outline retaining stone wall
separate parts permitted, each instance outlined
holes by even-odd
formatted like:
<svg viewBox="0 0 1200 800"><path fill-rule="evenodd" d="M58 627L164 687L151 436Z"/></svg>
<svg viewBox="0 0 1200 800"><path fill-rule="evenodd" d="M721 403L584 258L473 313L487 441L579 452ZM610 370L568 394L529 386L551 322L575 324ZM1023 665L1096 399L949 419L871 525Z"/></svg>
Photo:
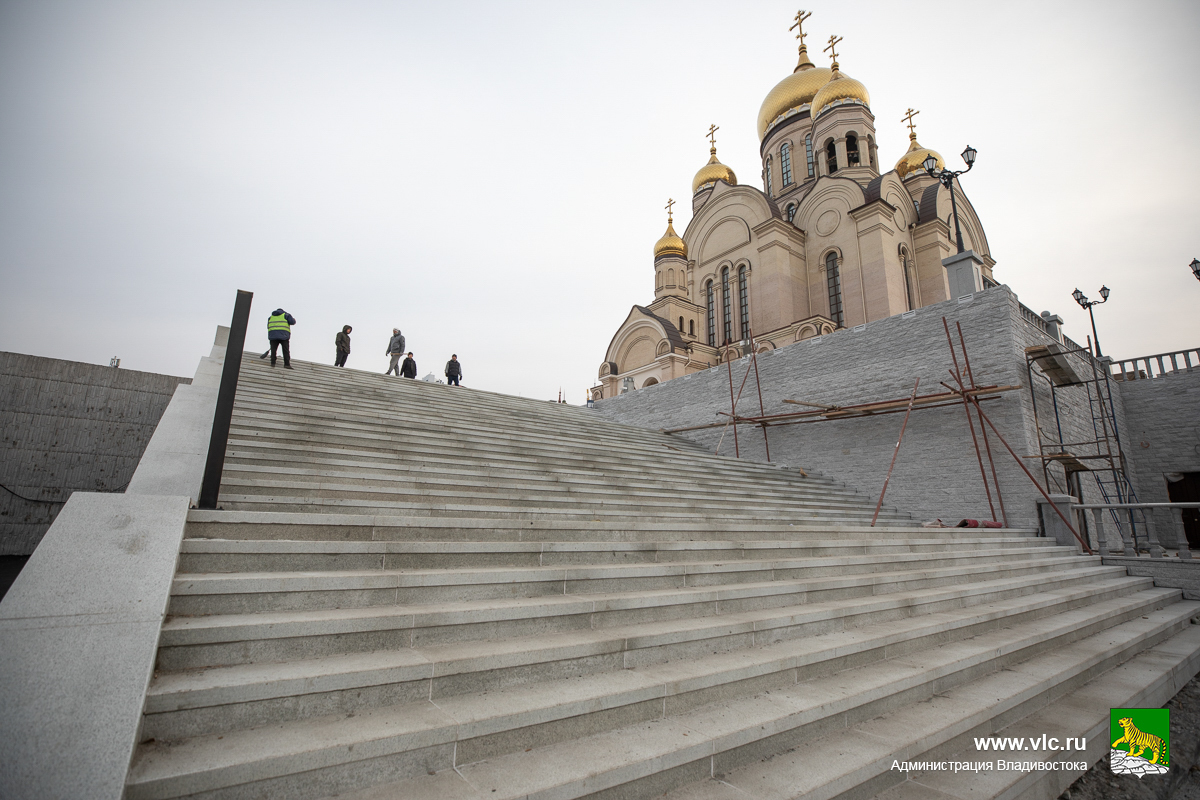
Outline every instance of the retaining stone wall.
<svg viewBox="0 0 1200 800"><path fill-rule="evenodd" d="M785 398L832 405L847 405L908 396L919 376L921 393L942 391L952 363L942 319L946 317L957 344L956 322L961 322L977 383L1022 386L982 405L1019 457L1038 453L1023 348L1052 338L1023 320L1016 296L1003 285L959 300L948 301L784 347L757 357L766 414L799 410L798 406L782 403ZM951 525L962 518L987 519L991 516L963 407L959 406L913 411L888 489L886 503L923 520L939 518ZM768 431L772 460L825 473L872 497L878 497L903 419L903 412L864 419L774 427ZM597 402L599 413L616 421L656 428L669 428L712 423L730 408L728 367L723 366ZM1037 527L1036 488L995 437L989 439L1010 526ZM738 440L742 457L765 461L762 432L748 426L740 426ZM1091 418L1085 401L1073 415L1064 415L1066 438L1090 430ZM740 414L758 414L758 392L751 374L739 405ZM683 434L715 450L722 435L720 428ZM735 395L750 361L745 358L733 362ZM719 452L734 455L733 429L727 429ZM1023 461L1041 478L1036 459Z"/></svg>
<svg viewBox="0 0 1200 800"><path fill-rule="evenodd" d="M1169 502L1165 473L1200 472L1200 368L1145 380L1115 382L1126 405L1127 433L1124 438L1126 455L1143 478L1138 488L1140 502ZM1155 512L1156 530L1164 546L1174 547L1176 542L1176 525L1166 511L1159 510Z"/></svg>
<svg viewBox="0 0 1200 800"><path fill-rule="evenodd" d="M0 555L28 555L32 552L72 491L119 491L130 479L177 385L190 379L0 351L0 484L29 499L60 501L51 505L23 500L0 488Z"/></svg>

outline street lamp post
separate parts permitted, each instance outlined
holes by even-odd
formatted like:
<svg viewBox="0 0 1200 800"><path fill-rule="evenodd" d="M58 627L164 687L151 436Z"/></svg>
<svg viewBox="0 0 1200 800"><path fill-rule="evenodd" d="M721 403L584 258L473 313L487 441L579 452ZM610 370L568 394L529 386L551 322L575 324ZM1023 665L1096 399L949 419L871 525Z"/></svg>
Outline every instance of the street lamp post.
<svg viewBox="0 0 1200 800"><path fill-rule="evenodd" d="M970 171L973 166L978 151L968 145L961 155L967 166L967 170L953 171L944 169L939 172L937 168L937 159L931 154L923 161L923 166L930 176L938 179L950 192L955 229L957 252L961 254L965 250L960 228L953 184L955 178Z"/></svg>
<svg viewBox="0 0 1200 800"><path fill-rule="evenodd" d="M1093 340L1095 347L1095 357L1100 358L1102 354L1098 339L1092 306L1105 303L1110 295L1110 291L1106 286L1102 286L1099 291L1102 298L1100 301L1091 301L1077 288L1073 291L1072 296L1081 307L1088 310L1093 331Z"/></svg>
<svg viewBox="0 0 1200 800"><path fill-rule="evenodd" d="M1189 266L1198 280L1200 280L1200 259L1194 258Z"/></svg>

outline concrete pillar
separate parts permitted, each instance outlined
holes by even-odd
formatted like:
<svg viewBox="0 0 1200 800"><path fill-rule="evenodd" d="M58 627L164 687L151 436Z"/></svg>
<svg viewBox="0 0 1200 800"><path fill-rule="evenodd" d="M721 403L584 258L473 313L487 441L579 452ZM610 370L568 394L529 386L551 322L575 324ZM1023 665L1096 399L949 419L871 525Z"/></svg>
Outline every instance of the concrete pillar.
<svg viewBox="0 0 1200 800"><path fill-rule="evenodd" d="M1069 528L1064 524L1063 520L1043 497L1039 497L1037 501L1045 535L1049 538L1054 538L1058 545L1072 546L1077 550L1082 551L1081 546ZM1068 520L1072 520L1072 505L1076 499L1070 495L1060 494L1051 494L1050 497L1054 504Z"/></svg>
<svg viewBox="0 0 1200 800"><path fill-rule="evenodd" d="M1187 539L1184 524L1182 508L1172 508L1171 511L1174 518L1177 539L1178 557L1182 560L1191 560L1192 556Z"/></svg>
<svg viewBox="0 0 1200 800"><path fill-rule="evenodd" d="M835 149L837 157L837 163L839 171L846 169L849 165L846 149L845 137L840 137L835 140Z"/></svg>
<svg viewBox="0 0 1200 800"><path fill-rule="evenodd" d="M1064 322L1062 317L1047 311L1043 311L1040 315L1045 322L1050 333L1057 341L1062 342L1063 338L1061 328Z"/></svg>
<svg viewBox="0 0 1200 800"><path fill-rule="evenodd" d="M982 261L971 249L942 260L942 265L946 269L950 292L950 299L956 299L982 290Z"/></svg>

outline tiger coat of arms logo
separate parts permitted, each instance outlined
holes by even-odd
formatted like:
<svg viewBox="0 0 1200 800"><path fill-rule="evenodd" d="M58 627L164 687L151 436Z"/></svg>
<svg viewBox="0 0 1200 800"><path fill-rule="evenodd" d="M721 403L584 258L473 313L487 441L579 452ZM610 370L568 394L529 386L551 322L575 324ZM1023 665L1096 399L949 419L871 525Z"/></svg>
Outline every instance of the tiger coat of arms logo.
<svg viewBox="0 0 1200 800"><path fill-rule="evenodd" d="M1135 775L1140 778L1144 776L1165 774L1169 768L1169 740L1170 728L1169 709L1110 709L1110 735L1112 743L1110 753L1110 765L1113 773Z"/></svg>

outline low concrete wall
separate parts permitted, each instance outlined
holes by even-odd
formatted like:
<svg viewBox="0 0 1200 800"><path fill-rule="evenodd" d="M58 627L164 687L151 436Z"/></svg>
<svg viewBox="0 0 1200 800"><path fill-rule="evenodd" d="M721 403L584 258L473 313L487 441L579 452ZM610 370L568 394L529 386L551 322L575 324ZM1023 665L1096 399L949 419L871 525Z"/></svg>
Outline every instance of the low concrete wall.
<svg viewBox="0 0 1200 800"><path fill-rule="evenodd" d="M921 393L944 391L941 381L952 382L948 371L953 365L942 320L946 316L957 345L956 323L961 322L977 384L1024 386L983 404L986 412L1019 456L1038 455L1024 351L1029 344L1054 341L1049 335L1024 320L1016 297L1007 287L997 287L959 300L949 301L780 348L757 358L766 414L799 410L783 399L842 406L908 396L919 376ZM913 411L889 486L885 503L924 519L940 518L950 524L964 518L991 519L970 430L962 406ZM904 417L900 414L769 428L772 460L817 471L840 480L873 498L881 490ZM597 402L598 413L616 421L656 428L675 428L721 421L730 407L729 376L725 365ZM1010 525L1038 528L1037 489L993 435L990 444ZM733 430L713 429L682 434L725 454L734 454ZM762 432L744 425L738 430L742 458L765 460ZM1092 421L1085 401L1064 418L1064 437L1081 436ZM757 387L751 374L738 407L741 414L758 414ZM735 394L750 363L745 357L733 363ZM1084 485L1084 500L1099 502L1094 486ZM1049 409L1048 393L1039 387L1039 405ZM1041 481L1037 460L1022 459Z"/></svg>
<svg viewBox="0 0 1200 800"><path fill-rule="evenodd" d="M60 509L74 491L120 491L128 482L177 387L190 379L20 354L0 352L0 483L22 497L0 490L0 555L27 555L33 552Z"/></svg>

